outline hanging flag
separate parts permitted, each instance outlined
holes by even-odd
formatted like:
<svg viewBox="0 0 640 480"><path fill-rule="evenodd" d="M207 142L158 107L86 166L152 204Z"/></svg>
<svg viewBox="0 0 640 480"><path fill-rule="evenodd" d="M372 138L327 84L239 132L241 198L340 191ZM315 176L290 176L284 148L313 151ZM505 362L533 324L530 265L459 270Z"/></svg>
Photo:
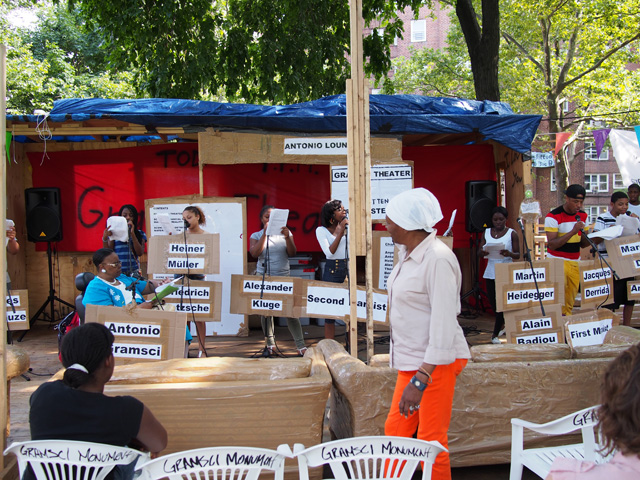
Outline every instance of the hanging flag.
<svg viewBox="0 0 640 480"><path fill-rule="evenodd" d="M556 134L556 142L554 154L554 157L557 157L558 153L563 147L566 142L570 137L571 136L571 132L562 132Z"/></svg>
<svg viewBox="0 0 640 480"><path fill-rule="evenodd" d="M608 129L602 129L596 130L592 132L594 137L595 143L596 148L597 158L600 158L601 153L603 149L605 142L610 133L611 129L607 128Z"/></svg>
<svg viewBox="0 0 640 480"><path fill-rule="evenodd" d="M627 185L640 182L640 145L635 132L612 129L609 136L613 150L614 155L622 176L623 183Z"/></svg>
<svg viewBox="0 0 640 480"><path fill-rule="evenodd" d="M9 162L10 164L10 147L12 139L12 133L10 132L6 132L6 145L5 143L7 159Z"/></svg>

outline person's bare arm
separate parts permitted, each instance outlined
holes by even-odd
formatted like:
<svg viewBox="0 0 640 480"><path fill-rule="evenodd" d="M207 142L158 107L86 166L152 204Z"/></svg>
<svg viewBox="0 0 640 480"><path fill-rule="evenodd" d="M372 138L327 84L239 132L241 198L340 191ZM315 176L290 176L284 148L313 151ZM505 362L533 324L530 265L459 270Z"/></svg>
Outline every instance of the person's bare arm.
<svg viewBox="0 0 640 480"><path fill-rule="evenodd" d="M168 441L168 435L166 430L149 409L145 405L144 407L140 427L136 440L142 445L144 449L154 454L158 453L166 448Z"/></svg>
<svg viewBox="0 0 640 480"><path fill-rule="evenodd" d="M296 255L297 251L293 238L288 228L286 226L282 228L281 232L284 237L285 237L287 254L290 257Z"/></svg>
<svg viewBox="0 0 640 480"><path fill-rule="evenodd" d="M346 231L347 226L349 222L347 218L344 218L336 227L334 234L335 238L329 247L330 252L334 255L339 246L340 242Z"/></svg>
<svg viewBox="0 0 640 480"><path fill-rule="evenodd" d="M253 258L258 258L264 250L266 246L267 237L266 233L266 229L268 225L268 222L264 227L263 231L263 235L258 240L251 238L250 241L250 247L249 251Z"/></svg>

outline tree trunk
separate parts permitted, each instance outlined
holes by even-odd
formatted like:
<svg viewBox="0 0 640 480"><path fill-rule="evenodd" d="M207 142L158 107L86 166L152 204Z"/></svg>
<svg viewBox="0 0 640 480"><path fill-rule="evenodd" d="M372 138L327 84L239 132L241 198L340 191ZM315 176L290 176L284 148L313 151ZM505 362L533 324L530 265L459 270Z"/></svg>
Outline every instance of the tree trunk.
<svg viewBox="0 0 640 480"><path fill-rule="evenodd" d="M470 58L476 96L476 100L485 100L500 101L500 94L498 76L500 33L499 0L482 0L482 28L478 22L478 17L470 0L456 0L456 12L462 31L464 35Z"/></svg>

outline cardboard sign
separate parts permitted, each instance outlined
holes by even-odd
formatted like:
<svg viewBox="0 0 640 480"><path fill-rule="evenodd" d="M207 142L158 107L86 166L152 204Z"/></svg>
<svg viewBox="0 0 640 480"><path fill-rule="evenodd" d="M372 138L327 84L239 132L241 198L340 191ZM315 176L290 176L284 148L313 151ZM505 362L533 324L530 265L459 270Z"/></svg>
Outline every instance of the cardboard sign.
<svg viewBox="0 0 640 480"><path fill-rule="evenodd" d="M179 287L177 291L169 295L164 298L165 302L175 305L175 311L187 313L189 317L195 316L198 321L214 321L219 322L221 318L222 282L216 282L192 280L185 277L183 285L181 280L175 285Z"/></svg>
<svg viewBox="0 0 640 480"><path fill-rule="evenodd" d="M605 240L605 245L607 250L609 262L619 278L626 278L633 277L640 274L640 235L631 235L609 240Z"/></svg>
<svg viewBox="0 0 640 480"><path fill-rule="evenodd" d="M376 291L375 288L372 293L373 307L373 321L384 323L388 323L388 311L387 307L388 303L388 296L386 292ZM367 304L366 297L366 291L365 287L358 287L357 298L357 315L359 321L365 321L366 319Z"/></svg>
<svg viewBox="0 0 640 480"><path fill-rule="evenodd" d="M373 221L383 221L386 216L386 206L391 198L402 192L413 188L413 169L412 165L405 163L399 164L380 164L371 166L371 217ZM349 203L347 166L331 166L331 198L340 199L347 210L349 209Z"/></svg>
<svg viewBox="0 0 640 480"><path fill-rule="evenodd" d="M386 231L373 231L372 257L373 265L372 269L373 279L373 285L381 289L386 289L386 282L389 275L390 274L397 259L397 251L389 233Z"/></svg>
<svg viewBox="0 0 640 480"><path fill-rule="evenodd" d="M564 270L563 259L548 258L534 262L533 271L531 265L525 262L499 263L495 264L496 276L496 307L498 311L520 310L540 303L541 298L543 305L564 304Z"/></svg>
<svg viewBox="0 0 640 480"><path fill-rule="evenodd" d="M580 274L581 308L592 308L605 304L613 303L613 272L600 260L597 259L592 261L579 261Z"/></svg>
<svg viewBox="0 0 640 480"><path fill-rule="evenodd" d="M296 298L300 296L302 290L301 283L303 279L294 277L266 276L263 284L261 275L231 275L231 296L230 313L269 315L284 317L296 317L294 310Z"/></svg>
<svg viewBox="0 0 640 480"><path fill-rule="evenodd" d="M627 296L629 300L640 300L640 281L636 280L637 281L628 281L627 286Z"/></svg>
<svg viewBox="0 0 640 480"><path fill-rule="evenodd" d="M106 326L114 335L113 353L117 365L152 361L165 360L184 357L187 314L169 311L157 310L148 310L139 308L87 305L85 317L85 323L100 323Z"/></svg>
<svg viewBox="0 0 640 480"><path fill-rule="evenodd" d="M6 296L6 315L7 327L9 331L26 330L30 329L30 323L28 297L28 290L11 290L9 295Z"/></svg>
<svg viewBox="0 0 640 480"><path fill-rule="evenodd" d="M565 325L565 334L567 342L572 348L581 346L602 345L607 332L614 326L619 325L619 316L607 309L598 309L600 310L581 313L567 317Z"/></svg>
<svg viewBox="0 0 640 480"><path fill-rule="evenodd" d="M556 329L541 331L533 333L512 333L508 338L511 343L521 345L531 345L557 343L564 343L564 338L562 328L556 328Z"/></svg>
<svg viewBox="0 0 640 480"><path fill-rule="evenodd" d="M154 235L149 240L148 271L160 274L220 274L220 234L202 234L200 235L187 235L186 238L180 235Z"/></svg>
<svg viewBox="0 0 640 480"><path fill-rule="evenodd" d="M558 329L563 327L564 323L562 315L562 305L558 304L545 306L543 316L539 303L527 308L528 309L504 312L505 326L508 341L513 333L515 335L523 333L530 335Z"/></svg>

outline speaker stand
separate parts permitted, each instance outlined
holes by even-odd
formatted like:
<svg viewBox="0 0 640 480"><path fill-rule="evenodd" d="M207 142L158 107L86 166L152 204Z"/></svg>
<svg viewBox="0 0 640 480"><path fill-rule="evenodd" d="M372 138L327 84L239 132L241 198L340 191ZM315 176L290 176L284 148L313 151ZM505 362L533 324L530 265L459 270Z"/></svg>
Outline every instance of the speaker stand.
<svg viewBox="0 0 640 480"><path fill-rule="evenodd" d="M53 281L52 252L51 245L51 241L47 241L47 247L48 270L49 278L49 296L35 314L30 318L30 327L39 319L38 317L44 312L47 306L50 306L50 319L48 320L51 324L55 322L55 301L68 306L75 310L75 306L63 300L56 296ZM22 341L24 337L28 332L30 330L26 330L19 338L18 341Z"/></svg>
<svg viewBox="0 0 640 480"><path fill-rule="evenodd" d="M473 283L472 288L461 296L461 302L464 302L467 298L472 297L474 301L475 316L479 316L480 312L485 312L486 308L482 298L489 300L486 292L480 287L479 272L479 261L478 252L480 241L480 235L477 231L474 235L476 238L470 237L470 249L472 257L470 264L472 265L472 275Z"/></svg>

